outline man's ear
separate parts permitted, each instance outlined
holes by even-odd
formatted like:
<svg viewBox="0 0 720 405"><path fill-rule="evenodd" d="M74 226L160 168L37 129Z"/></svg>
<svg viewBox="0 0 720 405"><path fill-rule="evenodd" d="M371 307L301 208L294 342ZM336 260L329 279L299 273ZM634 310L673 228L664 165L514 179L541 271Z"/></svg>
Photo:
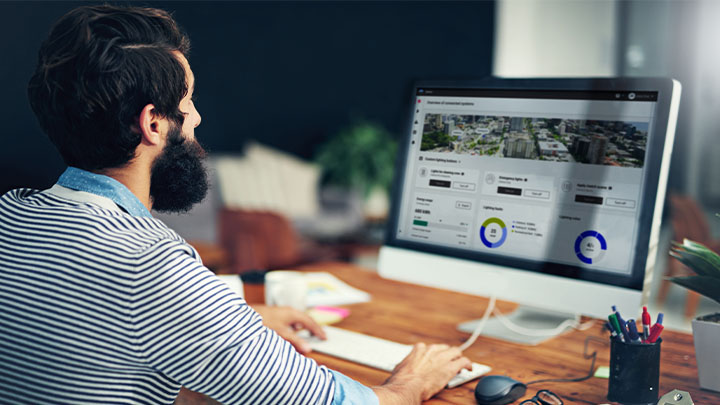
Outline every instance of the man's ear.
<svg viewBox="0 0 720 405"><path fill-rule="evenodd" d="M148 104L141 110L139 118L139 129L142 135L141 143L152 145L157 145L161 143L167 129L166 126L168 120L158 114L153 104Z"/></svg>

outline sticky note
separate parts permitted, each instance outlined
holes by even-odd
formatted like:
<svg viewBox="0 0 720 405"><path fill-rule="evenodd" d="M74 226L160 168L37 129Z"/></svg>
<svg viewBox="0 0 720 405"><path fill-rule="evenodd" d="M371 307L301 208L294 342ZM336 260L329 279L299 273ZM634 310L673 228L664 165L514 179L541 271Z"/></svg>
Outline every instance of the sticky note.
<svg viewBox="0 0 720 405"><path fill-rule="evenodd" d="M307 313L317 324L322 325L328 325L336 323L344 319L338 315L323 311L319 311L314 309L310 309Z"/></svg>
<svg viewBox="0 0 720 405"><path fill-rule="evenodd" d="M321 325L328 325L336 323L347 317L351 311L341 308L318 306L307 311L307 314L316 322Z"/></svg>
<svg viewBox="0 0 720 405"><path fill-rule="evenodd" d="M344 318L350 315L350 310L342 308L325 306L317 306L313 308L316 310L327 312L334 313Z"/></svg>
<svg viewBox="0 0 720 405"><path fill-rule="evenodd" d="M596 369L596 371L593 377L602 378L609 378L610 372L610 368L606 366L601 366Z"/></svg>

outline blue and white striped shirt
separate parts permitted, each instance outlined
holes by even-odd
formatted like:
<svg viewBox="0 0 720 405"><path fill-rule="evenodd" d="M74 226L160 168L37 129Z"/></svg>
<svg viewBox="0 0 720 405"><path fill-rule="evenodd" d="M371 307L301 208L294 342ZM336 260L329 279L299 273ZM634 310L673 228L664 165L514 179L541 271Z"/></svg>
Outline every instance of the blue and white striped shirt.
<svg viewBox="0 0 720 405"><path fill-rule="evenodd" d="M42 192L28 189L13 190L0 197L0 403L147 404L172 404L182 386L208 395L225 404L311 404L378 403L373 391L297 353L289 343L262 325L262 318L202 264L196 251L160 221L152 218L127 188L110 178L70 168L53 188Z"/></svg>

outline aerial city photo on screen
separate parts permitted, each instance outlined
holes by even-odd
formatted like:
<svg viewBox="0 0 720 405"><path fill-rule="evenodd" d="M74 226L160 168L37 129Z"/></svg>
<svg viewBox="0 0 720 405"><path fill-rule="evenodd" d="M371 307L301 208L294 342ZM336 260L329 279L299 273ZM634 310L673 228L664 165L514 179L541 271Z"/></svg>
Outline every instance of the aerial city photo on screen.
<svg viewBox="0 0 720 405"><path fill-rule="evenodd" d="M540 118L445 114L425 114L421 145L421 151L552 161L643 168L648 131L648 123L634 122Z"/></svg>

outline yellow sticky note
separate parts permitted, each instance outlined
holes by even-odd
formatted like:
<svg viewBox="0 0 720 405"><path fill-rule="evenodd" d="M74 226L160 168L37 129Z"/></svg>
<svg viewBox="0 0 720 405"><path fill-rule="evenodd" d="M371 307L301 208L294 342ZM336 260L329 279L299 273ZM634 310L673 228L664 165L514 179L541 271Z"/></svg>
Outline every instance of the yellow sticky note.
<svg viewBox="0 0 720 405"><path fill-rule="evenodd" d="M605 379L609 378L610 372L610 368L606 366L597 367L594 377L601 378L605 378Z"/></svg>
<svg viewBox="0 0 720 405"><path fill-rule="evenodd" d="M336 313L311 309L306 312L314 321L321 325L329 325L340 321L344 318Z"/></svg>

